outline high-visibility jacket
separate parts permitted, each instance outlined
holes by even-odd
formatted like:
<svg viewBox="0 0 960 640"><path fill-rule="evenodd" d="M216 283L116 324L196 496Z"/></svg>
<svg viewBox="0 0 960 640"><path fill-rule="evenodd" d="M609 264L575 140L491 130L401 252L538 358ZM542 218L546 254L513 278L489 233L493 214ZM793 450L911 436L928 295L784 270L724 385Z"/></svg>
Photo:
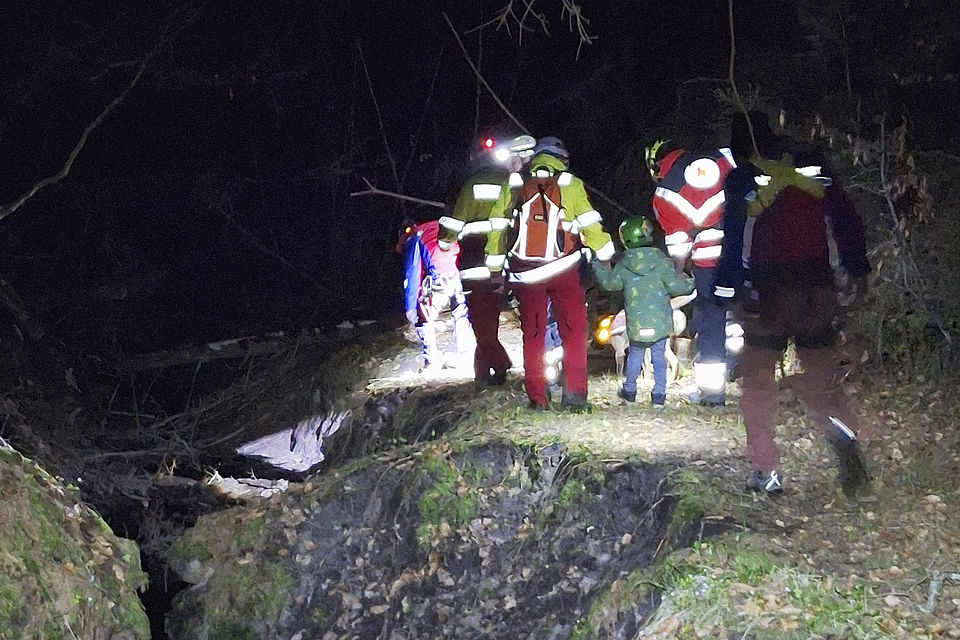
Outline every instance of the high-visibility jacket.
<svg viewBox="0 0 960 640"><path fill-rule="evenodd" d="M723 148L703 153L691 153L681 150L675 150L668 154L661 163L661 178L657 183L652 205L658 221L664 230L667 249L671 257L684 259L689 255L697 267L715 267L720 256L723 238L724 191L723 186L725 177L736 165L730 149Z"/></svg>
<svg viewBox="0 0 960 640"><path fill-rule="evenodd" d="M563 161L549 154L543 153L534 156L524 174L513 174L510 179L510 185L536 178L556 177L560 192L560 207L557 213L560 227L565 234L578 240L588 251L584 251L588 258L594 256L601 261L610 260L615 250L610 235L603 230L601 214L595 210L588 197L583 182L565 169ZM578 265L582 254L568 246L557 255L533 262L512 254L505 241L507 228L518 226L523 202L519 202L518 194L521 189L502 193L490 214L491 229L487 237L485 266L493 273L506 272L508 281L517 284L525 284L541 282ZM519 234L523 232L519 229L514 229Z"/></svg>
<svg viewBox="0 0 960 640"><path fill-rule="evenodd" d="M438 242L441 249L447 249L455 243L460 244L460 276L466 287L471 281L486 280L490 278L490 272L484 265L484 248L488 234L492 228L490 217L492 210L502 195L521 185L523 181L516 175L513 183L509 182L511 174L500 168L487 168L471 176L460 189L452 212L440 218L440 231Z"/></svg>

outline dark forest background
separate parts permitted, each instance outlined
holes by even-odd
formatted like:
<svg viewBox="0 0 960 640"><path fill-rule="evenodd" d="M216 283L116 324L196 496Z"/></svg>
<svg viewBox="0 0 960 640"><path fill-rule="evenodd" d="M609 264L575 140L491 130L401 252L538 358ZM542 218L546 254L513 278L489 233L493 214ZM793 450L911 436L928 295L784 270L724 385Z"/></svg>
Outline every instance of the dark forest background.
<svg viewBox="0 0 960 640"><path fill-rule="evenodd" d="M188 342L332 325L344 319L383 316L396 309L400 279L393 244L403 215L440 215L384 197L351 197L368 179L380 188L436 201L448 200L469 170L469 155L479 134L519 132L478 83L443 16L449 16L470 55L505 104L534 135L558 134L572 151L572 169L611 200L594 199L611 231L627 211L645 213L652 186L642 162L642 148L659 137L690 148L726 143L732 103L728 75L730 40L727 0L584 2L582 11L592 43L584 44L559 1L537 1L549 33L534 18L508 28L477 27L495 18L504 0L324 2L7 3L0 14L0 205L8 205L40 179L60 171L85 127L129 84L146 56L152 54L138 83L88 139L67 176L0 220L0 274L6 282L0 332L8 343L30 338L23 313L52 341L93 352L138 352ZM960 67L960 31L952 2L928 0L735 1L736 81L747 106L762 108L796 134L810 131L836 145L887 145L880 136L901 127L909 149L938 154L944 171L955 165L960 148L957 72Z"/></svg>

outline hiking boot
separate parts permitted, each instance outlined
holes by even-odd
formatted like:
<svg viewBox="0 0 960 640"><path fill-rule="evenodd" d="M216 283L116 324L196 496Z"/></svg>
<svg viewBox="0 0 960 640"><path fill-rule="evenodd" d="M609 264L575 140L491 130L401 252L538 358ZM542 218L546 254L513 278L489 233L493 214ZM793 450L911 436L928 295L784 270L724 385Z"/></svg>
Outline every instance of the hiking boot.
<svg viewBox="0 0 960 640"><path fill-rule="evenodd" d="M627 391L623 385L621 385L618 390L617 396L625 401L632 403L636 401L636 391L631 392Z"/></svg>
<svg viewBox="0 0 960 640"><path fill-rule="evenodd" d="M764 473L760 471L754 471L748 478L746 484L746 488L753 491L771 494L777 494L782 492L782 478L778 471L772 470L768 473Z"/></svg>
<svg viewBox="0 0 960 640"><path fill-rule="evenodd" d="M567 394L565 393L562 398L561 403L561 410L576 413L588 413L592 410L588 402L585 394Z"/></svg>
<svg viewBox="0 0 960 640"><path fill-rule="evenodd" d="M529 400L527 408L531 411L540 412L549 411L549 402L540 403L533 400Z"/></svg>
<svg viewBox="0 0 960 640"><path fill-rule="evenodd" d="M655 394L651 393L651 403L654 409L662 409L665 404L665 394Z"/></svg>
<svg viewBox="0 0 960 640"><path fill-rule="evenodd" d="M852 431L839 419L831 417L830 421L837 428L837 432L828 439L837 457L838 479L845 495L849 498L855 498L862 487L866 487L869 483L870 479L867 471L864 457L858 441Z"/></svg>
<svg viewBox="0 0 960 640"><path fill-rule="evenodd" d="M687 394L687 400L692 404L707 407L716 407L725 406L725 393L715 394L704 394L698 389L697 389Z"/></svg>
<svg viewBox="0 0 960 640"><path fill-rule="evenodd" d="M505 384L507 377L507 369L505 368L494 369L492 374L488 375L488 384L495 386L501 386Z"/></svg>

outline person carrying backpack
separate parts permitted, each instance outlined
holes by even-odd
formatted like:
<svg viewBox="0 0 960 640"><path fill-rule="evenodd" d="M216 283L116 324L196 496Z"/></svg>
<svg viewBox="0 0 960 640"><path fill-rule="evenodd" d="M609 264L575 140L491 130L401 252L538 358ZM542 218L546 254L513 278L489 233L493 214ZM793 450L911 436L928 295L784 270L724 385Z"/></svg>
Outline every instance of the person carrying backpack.
<svg viewBox="0 0 960 640"><path fill-rule="evenodd" d="M484 265L484 251L487 233L491 231L490 213L502 194L512 192L522 184L521 176L515 173L532 154L536 141L528 134L501 141L484 137L471 159L476 170L461 187L451 210L440 219L439 247L443 250L458 248L457 263L463 288L467 299L467 310L476 341L474 357L475 381L496 385L504 385L511 363L510 358L499 339L499 317L503 301L503 277L492 277L490 272ZM513 184L507 179L515 174Z"/></svg>
<svg viewBox="0 0 960 640"><path fill-rule="evenodd" d="M811 149L788 147L772 134L765 114L751 112L752 137L761 156L756 156L746 115L738 113L732 126L731 145L739 166L726 177L727 206L722 256L717 270L715 296L731 305L745 330L745 347L741 357L742 379L741 409L746 430L747 455L753 470L746 483L747 489L769 493L782 492L783 478L773 432L777 411L775 367L791 339L803 369L796 387L812 421L817 423L837 455L840 485L849 496L870 482L859 443L860 428L845 399L836 362L841 293L846 302L865 293L870 266L866 258L863 224L855 209L827 171L822 156ZM853 283L852 291L842 291L837 282Z"/></svg>
<svg viewBox="0 0 960 640"><path fill-rule="evenodd" d="M516 197L505 193L491 212L492 231L488 234L485 263L493 274L505 273L507 284L513 292L519 305L523 343L525 387L532 409L548 408L547 382L544 372L544 351L547 320L547 301L551 301L563 346L562 364L564 373L562 408L577 411L587 410L587 329L585 293L580 281L579 266L584 257L607 261L613 256L614 248L611 238L603 229L601 216L591 204L582 181L568 172L569 155L562 141L551 135L538 141Z"/></svg>

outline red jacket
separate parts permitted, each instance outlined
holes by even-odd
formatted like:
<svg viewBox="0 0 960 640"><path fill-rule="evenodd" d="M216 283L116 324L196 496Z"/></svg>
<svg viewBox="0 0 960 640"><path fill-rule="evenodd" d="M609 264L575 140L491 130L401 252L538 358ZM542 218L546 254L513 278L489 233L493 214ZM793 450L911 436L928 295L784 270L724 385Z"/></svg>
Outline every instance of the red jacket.
<svg viewBox="0 0 960 640"><path fill-rule="evenodd" d="M661 178L657 184L652 205L658 221L665 232L668 253L673 257L684 258L690 253L695 265L701 267L712 267L716 265L720 255L723 233L724 194L723 187L725 177L736 165L729 149L723 148L708 152L696 154L680 150L671 151L661 162Z"/></svg>

